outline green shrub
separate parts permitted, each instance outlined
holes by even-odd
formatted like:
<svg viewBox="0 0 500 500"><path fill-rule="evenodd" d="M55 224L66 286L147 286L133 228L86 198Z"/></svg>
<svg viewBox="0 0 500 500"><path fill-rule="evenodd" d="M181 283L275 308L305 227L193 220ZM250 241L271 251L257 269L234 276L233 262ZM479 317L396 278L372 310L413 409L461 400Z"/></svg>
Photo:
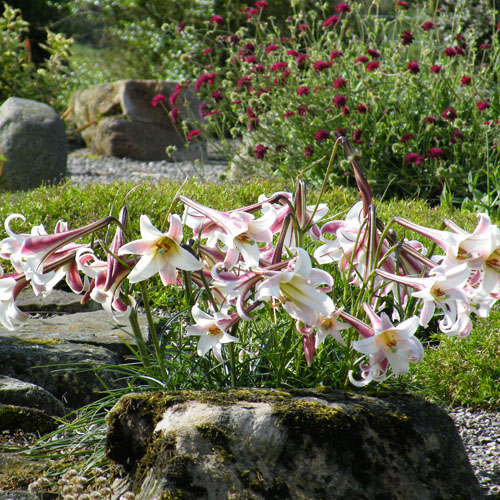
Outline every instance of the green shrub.
<svg viewBox="0 0 500 500"><path fill-rule="evenodd" d="M60 34L48 31L46 44L42 46L50 56L37 66L31 59L31 48L25 37L29 30L29 24L22 18L19 10L4 4L4 10L0 22L0 65L2 72L0 79L0 103L12 96L42 101L61 109L64 105L61 93L65 76L68 70L66 63L68 57L71 40Z"/></svg>
<svg viewBox="0 0 500 500"><path fill-rule="evenodd" d="M431 17L423 7L397 7L394 15L382 16L375 1L367 8L360 4L321 5L321 12L296 10L282 30L266 12L265 7L248 12L249 20L235 32L228 30L226 23L206 20L207 28L201 33L187 26L178 36L201 41L201 45L193 44L192 52L181 57L200 98L206 120L202 131L209 136L244 138L240 154L243 166L253 163L257 168L291 176L329 154L336 136L345 135L352 139L363 158L363 167L376 193L381 194L390 186L390 193L406 197L420 196L436 201L445 186L460 202L475 188L479 194L488 190L488 182L496 183L500 135L498 123L500 95L498 76L500 48L498 37L491 25L489 42L478 45L476 34L465 22L464 9L458 10L451 22L446 11ZM354 185L347 162L340 162L330 181L343 185ZM325 162L320 162L308 172L308 178L322 180Z"/></svg>

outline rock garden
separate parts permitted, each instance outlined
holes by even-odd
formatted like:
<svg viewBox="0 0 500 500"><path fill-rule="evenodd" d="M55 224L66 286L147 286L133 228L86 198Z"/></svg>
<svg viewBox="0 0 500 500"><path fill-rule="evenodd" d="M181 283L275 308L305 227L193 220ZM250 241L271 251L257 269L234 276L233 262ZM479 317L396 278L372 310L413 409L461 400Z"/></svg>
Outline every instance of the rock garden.
<svg viewBox="0 0 500 500"><path fill-rule="evenodd" d="M0 500L43 499L212 499L500 499L500 389L498 173L500 148L500 95L497 84L500 18L489 2L334 2L326 5L300 0L244 4L199 2L174 8L167 2L151 2L146 10L140 1L52 2L43 0L29 7L0 6L0 60L6 71L0 94Z"/></svg>

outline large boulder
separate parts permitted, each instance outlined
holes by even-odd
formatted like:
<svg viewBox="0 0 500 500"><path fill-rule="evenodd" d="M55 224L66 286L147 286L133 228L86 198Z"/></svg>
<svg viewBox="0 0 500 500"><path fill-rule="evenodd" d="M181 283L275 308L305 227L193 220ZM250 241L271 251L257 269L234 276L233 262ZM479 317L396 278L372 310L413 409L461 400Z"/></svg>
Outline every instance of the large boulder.
<svg viewBox="0 0 500 500"><path fill-rule="evenodd" d="M175 92L175 83L156 80L121 80L115 82L96 85L86 89L75 92L70 99L71 114L69 119L81 133L87 147L95 153L109 156L122 157L145 161L152 161L170 159L181 161L203 158L206 154L206 146L201 140L194 141L185 147L186 139L180 125L174 124L168 112L172 109L167 98ZM188 120L194 125L201 120L199 112L199 101L191 90L185 88L180 91L176 104L179 109L179 120ZM164 95L167 100L156 106L151 105L151 100L158 94ZM171 157L167 156L166 148L170 146L175 146L176 151Z"/></svg>
<svg viewBox="0 0 500 500"><path fill-rule="evenodd" d="M215 500L244 498L258 500L270 499L313 500L362 499L421 500L466 498L470 500L484 498L468 460L463 445L451 419L444 410L418 397L393 393L376 397L337 391L333 392L237 390L217 393L196 393L188 392L139 394L124 396L108 415L107 453L109 457L123 466L128 473L137 500L156 498L173 498Z"/></svg>
<svg viewBox="0 0 500 500"><path fill-rule="evenodd" d="M0 108L0 152L7 160L0 164L0 188L6 190L24 190L38 187L44 183L56 183L62 180L66 174L68 147L64 123L54 109L49 105L39 102L15 97L11 97L4 102Z"/></svg>

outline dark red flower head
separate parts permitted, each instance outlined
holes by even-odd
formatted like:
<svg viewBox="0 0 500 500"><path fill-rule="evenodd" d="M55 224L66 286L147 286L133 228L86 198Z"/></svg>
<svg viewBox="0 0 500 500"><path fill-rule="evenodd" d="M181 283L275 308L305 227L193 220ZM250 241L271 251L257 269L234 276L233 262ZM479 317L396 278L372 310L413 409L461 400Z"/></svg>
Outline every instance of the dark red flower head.
<svg viewBox="0 0 500 500"><path fill-rule="evenodd" d="M427 116L424 118L424 122L430 124L435 124L437 121L436 117L432 116Z"/></svg>
<svg viewBox="0 0 500 500"><path fill-rule="evenodd" d="M304 153L303 153L305 158L311 158L313 154L314 150L314 146L311 144L307 144L304 149Z"/></svg>
<svg viewBox="0 0 500 500"><path fill-rule="evenodd" d="M334 96L333 101L335 107L340 108L346 104L347 100L346 96L338 94Z"/></svg>
<svg viewBox="0 0 500 500"><path fill-rule="evenodd" d="M487 102L483 101L476 103L476 106L479 111L483 111L489 108L490 106L491 105Z"/></svg>
<svg viewBox="0 0 500 500"><path fill-rule="evenodd" d="M330 138L330 134L327 130L321 129L315 133L315 140L318 142L324 141Z"/></svg>
<svg viewBox="0 0 500 500"><path fill-rule="evenodd" d="M455 120L457 118L457 114L455 109L450 107L451 108L446 108L443 112L441 116L445 119L451 121Z"/></svg>
<svg viewBox="0 0 500 500"><path fill-rule="evenodd" d="M405 143L414 138L414 135L411 133L406 133L408 134L404 134L400 139L400 142Z"/></svg>
<svg viewBox="0 0 500 500"><path fill-rule="evenodd" d="M440 148L436 147L431 147L433 148L430 148L428 155L429 158L434 158L439 159L444 157L445 156L445 152Z"/></svg>
<svg viewBox="0 0 500 500"><path fill-rule="evenodd" d="M355 61L355 64L363 64L368 62L369 60L370 59L366 56L362 55L363 56L359 56Z"/></svg>
<svg viewBox="0 0 500 500"><path fill-rule="evenodd" d="M221 15L214 15L210 18L210 22L211 22L219 26L221 26L225 24L225 22Z"/></svg>
<svg viewBox="0 0 500 500"><path fill-rule="evenodd" d="M395 7L399 7L408 11L409 7L408 3L402 0L399 0L395 2Z"/></svg>
<svg viewBox="0 0 500 500"><path fill-rule="evenodd" d="M401 34L401 42L403 46L411 45L414 39L413 33L412 32L408 30L404 30Z"/></svg>
<svg viewBox="0 0 500 500"><path fill-rule="evenodd" d="M324 71L325 70L331 67L331 62L321 60L314 63L314 70L318 72Z"/></svg>
<svg viewBox="0 0 500 500"><path fill-rule="evenodd" d="M333 26L339 22L339 17L337 16L331 16L322 22L322 27L328 27Z"/></svg>
<svg viewBox="0 0 500 500"><path fill-rule="evenodd" d="M435 73L436 74L440 72L442 68L442 66L438 65L433 65L432 67L431 65L430 71L431 73Z"/></svg>
<svg viewBox="0 0 500 500"><path fill-rule="evenodd" d="M262 159L265 157L267 152L269 148L265 146L262 144L258 144L255 148L254 153L257 159Z"/></svg>
<svg viewBox="0 0 500 500"><path fill-rule="evenodd" d="M256 7L260 9L263 9L268 7L268 2L264 0L257 0L255 4Z"/></svg>
<svg viewBox="0 0 500 500"><path fill-rule="evenodd" d="M434 23L431 21L427 21L423 23L421 27L424 31L427 31L437 27L438 25Z"/></svg>
<svg viewBox="0 0 500 500"><path fill-rule="evenodd" d="M411 152L406 155L406 156L404 160L406 163L411 163L415 165L420 165L425 162L425 157L416 153L412 152Z"/></svg>
<svg viewBox="0 0 500 500"><path fill-rule="evenodd" d="M347 83L345 79L341 77L339 77L334 81L332 85L333 87L338 89L345 88Z"/></svg>
<svg viewBox="0 0 500 500"><path fill-rule="evenodd" d="M333 60L339 58L343 56L343 52L339 50L333 50L330 54L330 60Z"/></svg>
<svg viewBox="0 0 500 500"><path fill-rule="evenodd" d="M470 86L472 82L472 80L470 76L468 76L464 75L461 79L461 86Z"/></svg>
<svg viewBox="0 0 500 500"><path fill-rule="evenodd" d="M365 104L361 104L357 106L356 111L361 114L366 114L368 110L368 108Z"/></svg>
<svg viewBox="0 0 500 500"><path fill-rule="evenodd" d="M357 144L362 144L363 142L363 140L361 138L362 134L362 130L360 129L356 129L353 131L352 138L353 142Z"/></svg>
<svg viewBox="0 0 500 500"><path fill-rule="evenodd" d="M380 53L375 49L368 48L367 51L368 55L374 59L376 59L380 58Z"/></svg>
<svg viewBox="0 0 500 500"><path fill-rule="evenodd" d="M154 107L156 107L159 103L164 102L167 100L166 96L162 94L158 94L154 96L151 101L151 105Z"/></svg>
<svg viewBox="0 0 500 500"><path fill-rule="evenodd" d="M201 131L199 129L195 129L190 132L189 132L187 136L187 140L192 140L201 135Z"/></svg>
<svg viewBox="0 0 500 500"><path fill-rule="evenodd" d="M413 74L418 74L420 71L420 69L419 65L417 61L410 61L407 66L408 71Z"/></svg>
<svg viewBox="0 0 500 500"><path fill-rule="evenodd" d="M279 46L275 44L271 44L266 47L265 52L266 54L277 50L279 47Z"/></svg>
<svg viewBox="0 0 500 500"><path fill-rule="evenodd" d="M351 11L351 10L350 6L346 3L345 2L341 2L335 6L335 11L340 14L341 13L347 13Z"/></svg>
<svg viewBox="0 0 500 500"><path fill-rule="evenodd" d="M449 57L453 57L457 55L457 52L455 48L453 47L448 47L443 50L444 54Z"/></svg>
<svg viewBox="0 0 500 500"><path fill-rule="evenodd" d="M297 91L297 95L305 95L309 94L310 90L310 88L306 86L301 86Z"/></svg>
<svg viewBox="0 0 500 500"><path fill-rule="evenodd" d="M370 61L366 66L366 70L370 72L376 71L379 68L380 64L378 61Z"/></svg>
<svg viewBox="0 0 500 500"><path fill-rule="evenodd" d="M465 139L465 137L461 131L457 130L456 130L452 132L449 143L457 143Z"/></svg>

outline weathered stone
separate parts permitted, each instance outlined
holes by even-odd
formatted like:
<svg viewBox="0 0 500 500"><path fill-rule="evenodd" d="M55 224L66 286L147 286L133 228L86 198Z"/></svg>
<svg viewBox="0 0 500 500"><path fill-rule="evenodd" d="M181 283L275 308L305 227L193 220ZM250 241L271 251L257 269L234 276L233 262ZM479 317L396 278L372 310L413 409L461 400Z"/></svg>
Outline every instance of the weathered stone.
<svg viewBox="0 0 500 500"><path fill-rule="evenodd" d="M39 500L40 497L35 493L30 492L26 490L13 490L6 492L0 492L0 500Z"/></svg>
<svg viewBox="0 0 500 500"><path fill-rule="evenodd" d="M45 434L54 430L58 425L58 421L42 411L35 408L12 405L0 404L0 431L17 431L21 430L25 432Z"/></svg>
<svg viewBox="0 0 500 500"><path fill-rule="evenodd" d="M107 448L109 457L124 466L139 500L155 498L173 498L218 500L227 499L289 499L328 500L345 499L370 500L378 498L413 500L468 498L481 499L483 495L469 463L462 443L453 423L444 410L417 397L394 393L372 397L344 392L321 393L310 391L293 392L237 390L224 393L154 393L124 396L109 414Z"/></svg>
<svg viewBox="0 0 500 500"><path fill-rule="evenodd" d="M35 341L10 339L0 341L0 374L38 385L51 393L65 404L73 408L80 407L102 397L103 386L99 378L110 387L117 387L117 376L107 371L99 371L98 378L93 370L106 366L119 364L120 360L116 354L109 350L101 347L62 341L51 339L43 341L39 339Z"/></svg>
<svg viewBox="0 0 500 500"><path fill-rule="evenodd" d="M4 376L0 376L0 404L8 405L12 405L37 409L44 412L48 415L57 416L63 416L67 413L63 404L50 393L44 389L36 385L13 378Z"/></svg>
<svg viewBox="0 0 500 500"><path fill-rule="evenodd" d="M120 360L125 356L130 354L130 350L123 341L135 346L137 341L132 334L130 325L125 321L115 322L107 312L102 309L98 311L42 317L38 317L30 319L16 330L12 331L6 329L0 324L0 347L2 341L33 343L44 343L71 342L77 344L86 344L92 346L98 346L109 350L119 355ZM147 340L148 334L147 321L145 315L141 314L138 319L143 335L143 340Z"/></svg>
<svg viewBox="0 0 500 500"><path fill-rule="evenodd" d="M44 183L55 183L60 181L65 177L67 162L67 153L68 149L64 123L52 107L43 103L15 97L11 97L4 102L0 108L0 153L8 159L1 165L0 174L0 188L6 190L24 190L38 187Z"/></svg>
<svg viewBox="0 0 500 500"><path fill-rule="evenodd" d="M162 160L167 159L166 148L174 145L177 149L172 158L178 161L206 158L206 147L203 141L195 141L185 148L186 139L180 126L173 123L168 114L171 109L169 102L153 107L150 102L155 95L162 94L167 97L174 92L176 83L156 80L121 80L115 82L96 85L84 90L75 92L70 99L70 105L73 109L70 119L81 133L87 147L96 154L129 158L144 161ZM201 121L198 109L199 101L191 90L183 89L180 93L176 105L179 109L179 120L190 120L192 124Z"/></svg>
<svg viewBox="0 0 500 500"><path fill-rule="evenodd" d="M45 294L34 295L32 288L25 288L16 299L16 303L22 311L29 313L65 313L69 314L82 312L95 311L102 311L102 306L98 303L92 300L89 301L84 304L81 304L82 295L77 294L56 289L52 290L50 294Z"/></svg>

